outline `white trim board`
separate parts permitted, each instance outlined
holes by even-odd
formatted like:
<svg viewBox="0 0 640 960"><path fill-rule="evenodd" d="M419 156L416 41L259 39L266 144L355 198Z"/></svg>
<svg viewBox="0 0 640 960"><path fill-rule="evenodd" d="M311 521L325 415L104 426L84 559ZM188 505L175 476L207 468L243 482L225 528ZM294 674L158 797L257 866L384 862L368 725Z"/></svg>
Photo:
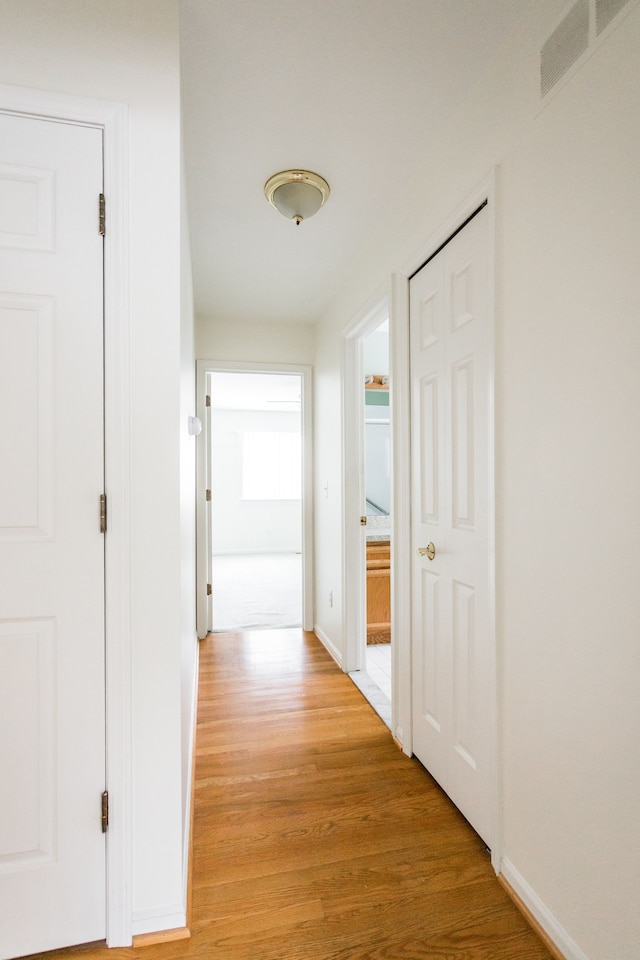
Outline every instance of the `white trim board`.
<svg viewBox="0 0 640 960"><path fill-rule="evenodd" d="M392 631L398 642L392 644L392 734L407 756L412 755L411 644L411 544L410 417L409 288L408 276L394 274L392 278L390 308L390 382L393 386L393 403L390 409L393 448L392 499L393 533L391 543L391 574L390 591Z"/></svg>
<svg viewBox="0 0 640 960"><path fill-rule="evenodd" d="M113 801L107 840L107 942L109 946L129 946L132 941L132 681L131 650L131 528L129 505L131 498L130 449L131 424L129 276L129 192L128 107L124 104L0 84L0 112L54 121L93 126L102 129L104 153L104 190L108 206L108 227L105 239L104 297L105 431L105 487L109 500L109 533L105 540L105 574L107 585L105 608L106 698L106 748L107 788Z"/></svg>
<svg viewBox="0 0 640 960"><path fill-rule="evenodd" d="M205 637L209 628L209 607L206 594L206 586L209 582L210 564L205 493L206 488L208 448L207 411L205 404L207 375L218 372L261 373L296 375L301 376L301 418L302 440L302 538L303 630L313 631L314 613L313 543L313 497L312 368L308 365L266 363L199 359L196 364L197 415L203 425L203 430L197 438L197 530L196 541L197 563L197 632L200 639Z"/></svg>
<svg viewBox="0 0 640 960"><path fill-rule="evenodd" d="M186 919L184 906L180 904L170 904L165 907L146 910L135 911L133 915L132 924L133 935L137 936L169 930L180 930L186 927Z"/></svg>
<svg viewBox="0 0 640 960"><path fill-rule="evenodd" d="M344 670L342 658L338 649L325 632L317 625L314 628L314 633L335 661L338 666Z"/></svg>
<svg viewBox="0 0 640 960"><path fill-rule="evenodd" d="M191 698L192 708L190 719L188 781L186 788L186 801L183 818L183 907L186 924L190 919L187 915L189 904L189 892L190 870L192 866L193 834L192 827L192 817L195 795L195 755L197 735L197 724L200 658L200 648L196 639L195 665Z"/></svg>
<svg viewBox="0 0 640 960"><path fill-rule="evenodd" d="M521 901L554 945L567 960L589 960L586 956L533 889L522 876L511 862L506 857L501 860L501 874L506 883Z"/></svg>

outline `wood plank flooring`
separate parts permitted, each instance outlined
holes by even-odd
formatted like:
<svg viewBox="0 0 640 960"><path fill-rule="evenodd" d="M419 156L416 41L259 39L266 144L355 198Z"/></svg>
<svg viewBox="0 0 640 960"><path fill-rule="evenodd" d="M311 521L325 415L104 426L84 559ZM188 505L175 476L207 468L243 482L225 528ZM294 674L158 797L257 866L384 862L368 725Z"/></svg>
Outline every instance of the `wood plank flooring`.
<svg viewBox="0 0 640 960"><path fill-rule="evenodd" d="M495 878L484 845L419 764L400 753L385 726L346 675L342 674L315 636L296 629L214 635L201 643L195 801L192 934L191 939L124 950L92 946L45 954L51 960L67 957L79 960L177 960L422 960L549 960L551 955L525 922Z"/></svg>

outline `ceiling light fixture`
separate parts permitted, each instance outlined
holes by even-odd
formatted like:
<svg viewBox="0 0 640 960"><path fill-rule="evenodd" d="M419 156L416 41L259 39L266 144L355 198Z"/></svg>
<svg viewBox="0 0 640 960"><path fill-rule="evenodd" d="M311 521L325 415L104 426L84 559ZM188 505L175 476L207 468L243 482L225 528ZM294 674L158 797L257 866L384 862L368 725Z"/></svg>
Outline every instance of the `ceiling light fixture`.
<svg viewBox="0 0 640 960"><path fill-rule="evenodd" d="M267 181L264 188L266 198L282 215L292 220L298 225L304 220L314 215L327 200L331 189L325 179L317 174L306 170L288 170L276 174Z"/></svg>

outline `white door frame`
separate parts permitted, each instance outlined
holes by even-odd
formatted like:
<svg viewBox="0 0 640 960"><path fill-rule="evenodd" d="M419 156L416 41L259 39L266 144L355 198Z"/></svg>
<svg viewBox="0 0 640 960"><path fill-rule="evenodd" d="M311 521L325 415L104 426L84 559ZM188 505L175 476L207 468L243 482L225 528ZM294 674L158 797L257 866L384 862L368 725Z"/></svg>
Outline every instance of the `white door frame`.
<svg viewBox="0 0 640 960"><path fill-rule="evenodd" d="M301 379L302 484L302 617L304 630L312 631L314 623L313 533L312 394L312 368L308 365L223 361L201 359L196 362L197 415L204 427L196 442L197 462L197 631L200 640L206 636L209 626L209 607L206 589L209 582L211 555L205 498L208 449L207 412L205 404L207 374L222 372L298 375Z"/></svg>
<svg viewBox="0 0 640 960"><path fill-rule="evenodd" d="M366 533L357 520L362 513L365 495L364 444L364 385L363 340L389 316L390 302L389 292L387 288L378 292L341 332L343 341L342 350L343 373L342 377L343 457L343 515L342 519L343 539L343 632L345 647L342 669L347 673L366 669L363 653L366 630L366 561L364 545ZM395 521L393 510L391 516L391 529ZM391 379L390 392L394 389Z"/></svg>
<svg viewBox="0 0 640 960"><path fill-rule="evenodd" d="M393 628L397 641L393 646L393 684L394 700L398 705L394 734L407 755L412 755L411 612L411 535L410 513L411 491L409 321L409 279L487 199L489 222L488 356L489 360L489 448L488 455L489 605L496 674L496 698L490 720L495 746L496 768L494 772L494 848L491 852L492 864L497 873L500 869L502 841L502 818L499 719L499 683L495 607L495 344L496 186L497 172L493 170L438 229L421 249L392 277L391 318L391 383L395 385L392 421L394 440L394 472L392 567L392 609L397 613Z"/></svg>
<svg viewBox="0 0 640 960"><path fill-rule="evenodd" d="M105 238L104 292L105 436L105 484L109 505L109 527L105 542L105 578L107 586L105 604L106 705L106 784L113 801L108 832L106 836L107 874L106 928L108 946L129 946L132 941L132 726L130 528L130 426L131 396L129 374L130 362L128 177L128 108L125 104L0 84L0 112L31 118L93 126L103 130L104 166L104 192L107 199L107 230ZM96 197L96 230L98 214Z"/></svg>

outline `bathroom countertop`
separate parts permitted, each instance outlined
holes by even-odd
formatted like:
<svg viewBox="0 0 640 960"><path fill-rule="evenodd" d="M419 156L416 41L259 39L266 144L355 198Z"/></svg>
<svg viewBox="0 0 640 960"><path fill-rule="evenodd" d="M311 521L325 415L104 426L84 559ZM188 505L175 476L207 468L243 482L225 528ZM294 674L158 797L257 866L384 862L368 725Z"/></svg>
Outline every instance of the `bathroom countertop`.
<svg viewBox="0 0 640 960"><path fill-rule="evenodd" d="M370 542L390 540L391 533L390 526L391 521L389 515L381 515L377 516L369 515L367 518L366 541Z"/></svg>

